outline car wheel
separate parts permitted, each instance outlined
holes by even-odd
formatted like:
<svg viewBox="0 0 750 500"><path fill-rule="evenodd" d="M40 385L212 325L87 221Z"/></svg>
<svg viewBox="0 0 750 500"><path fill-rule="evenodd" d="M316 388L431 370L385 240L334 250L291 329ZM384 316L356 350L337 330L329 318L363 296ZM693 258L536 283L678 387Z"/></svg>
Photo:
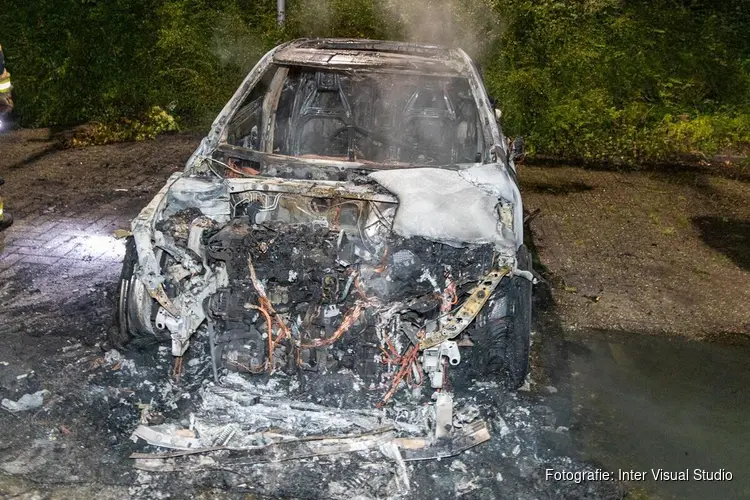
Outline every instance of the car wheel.
<svg viewBox="0 0 750 500"><path fill-rule="evenodd" d="M476 368L485 375L503 376L508 387L515 389L524 384L529 368L529 358L531 323L532 291L532 282L517 275L503 281L493 294L485 307L478 315L471 336L474 346L472 350ZM519 268L523 270L531 270L531 260L526 247L522 245L517 254Z"/></svg>
<svg viewBox="0 0 750 500"><path fill-rule="evenodd" d="M152 323L152 318L156 308L155 303L150 297L146 297L145 286L135 277L135 270L138 260L136 245L133 237L129 236L126 240L126 249L119 281L118 300L114 327L110 331L110 341L113 345L121 347L135 341L142 341L149 342L159 340L164 340L165 335L161 335L154 331ZM142 318L136 295L140 295L141 302L150 306L149 317Z"/></svg>
<svg viewBox="0 0 750 500"><path fill-rule="evenodd" d="M513 308L511 316L511 328L508 333L505 356L506 368L509 384L514 388L518 388L525 382L529 369L529 359L532 312L532 297L533 287L532 282L522 277L516 276L511 279L511 284L515 298L512 302ZM517 255L519 268L523 270L532 271L531 258L526 247L522 246Z"/></svg>

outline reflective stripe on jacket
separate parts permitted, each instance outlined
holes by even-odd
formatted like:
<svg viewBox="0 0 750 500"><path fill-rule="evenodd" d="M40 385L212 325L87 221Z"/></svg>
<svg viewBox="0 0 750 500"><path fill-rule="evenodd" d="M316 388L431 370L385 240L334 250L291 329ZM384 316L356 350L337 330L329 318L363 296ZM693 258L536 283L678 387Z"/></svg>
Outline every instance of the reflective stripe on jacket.
<svg viewBox="0 0 750 500"><path fill-rule="evenodd" d="M10 73L6 71L0 75L0 94L10 92L12 88L10 77Z"/></svg>

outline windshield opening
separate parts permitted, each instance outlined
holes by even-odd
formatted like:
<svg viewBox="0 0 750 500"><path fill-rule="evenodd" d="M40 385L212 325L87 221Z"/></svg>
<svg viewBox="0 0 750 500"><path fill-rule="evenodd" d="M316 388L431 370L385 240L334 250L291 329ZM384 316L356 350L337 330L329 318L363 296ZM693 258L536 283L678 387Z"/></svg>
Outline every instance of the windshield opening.
<svg viewBox="0 0 750 500"><path fill-rule="evenodd" d="M277 67L261 80L232 118L227 129L227 143L248 149L303 158L329 158L347 161L431 165L443 165L480 162L484 149L484 140L476 104L467 78L360 71L356 73L295 67Z"/></svg>

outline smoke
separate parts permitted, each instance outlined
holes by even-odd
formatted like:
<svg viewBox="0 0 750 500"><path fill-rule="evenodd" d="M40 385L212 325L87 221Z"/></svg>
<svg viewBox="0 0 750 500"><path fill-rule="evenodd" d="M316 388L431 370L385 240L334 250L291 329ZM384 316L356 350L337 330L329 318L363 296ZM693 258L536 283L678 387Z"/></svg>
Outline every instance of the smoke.
<svg viewBox="0 0 750 500"><path fill-rule="evenodd" d="M348 36L348 33L340 33L336 34L334 19L339 8L336 4L335 0L300 0L294 2L291 6L287 1L287 23L294 25L293 30L297 35L307 37L317 37Z"/></svg>
<svg viewBox="0 0 750 500"><path fill-rule="evenodd" d="M266 44L262 33L256 28L245 23L237 12L216 12L211 28L211 51L220 62L225 65L230 64L236 66L244 73L248 73L267 50Z"/></svg>
<svg viewBox="0 0 750 500"><path fill-rule="evenodd" d="M290 6L290 23L294 25L293 30L298 36L390 39L428 43L461 48L473 57L480 58L486 54L502 33L503 25L500 18L491 5L492 0L296 0Z"/></svg>
<svg viewBox="0 0 750 500"><path fill-rule="evenodd" d="M402 37L407 41L430 43L464 49L471 57L480 58L487 54L502 33L503 25L499 16L494 10L488 0L412 0L408 1L384 0L391 15L398 20L403 32Z"/></svg>

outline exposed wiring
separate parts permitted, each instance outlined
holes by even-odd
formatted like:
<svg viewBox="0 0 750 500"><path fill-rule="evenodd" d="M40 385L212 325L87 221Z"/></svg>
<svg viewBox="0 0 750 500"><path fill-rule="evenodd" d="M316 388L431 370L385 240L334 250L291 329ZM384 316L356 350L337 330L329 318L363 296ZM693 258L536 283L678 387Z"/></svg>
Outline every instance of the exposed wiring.
<svg viewBox="0 0 750 500"><path fill-rule="evenodd" d="M257 374L262 372L265 368L265 367L259 369L255 369L252 367L241 363L236 361L227 361L227 364L234 366L240 369L249 373Z"/></svg>
<svg viewBox="0 0 750 500"><path fill-rule="evenodd" d="M247 173L237 169L225 163L210 156L199 156L198 158L202 160L209 160L217 163L223 166L227 169L236 173L244 177L251 177L251 175ZM209 166L208 168L218 176L223 179L224 177L217 173Z"/></svg>
<svg viewBox="0 0 750 500"><path fill-rule="evenodd" d="M375 252L372 248L369 243L369 239L366 239L361 226L357 225L361 239L362 242L366 249L369 253L374 254Z"/></svg>
<svg viewBox="0 0 750 500"><path fill-rule="evenodd" d="M412 369L412 364L416 362L419 354L419 349L417 345L411 345L404 355L397 358L399 368L398 372L394 375L390 388L379 403L375 406L381 408L388 402L398 389L402 381L406 378L407 380L407 384L411 385ZM423 379L423 375L420 375L420 379Z"/></svg>
<svg viewBox="0 0 750 500"><path fill-rule="evenodd" d="M264 194L254 191L248 192L248 197L247 201L252 202L258 202L262 205L259 211L264 212L273 211L278 208L282 193L276 194L272 201L269 205L268 201L272 195ZM264 198L263 202L260 198Z"/></svg>
<svg viewBox="0 0 750 500"><path fill-rule="evenodd" d="M456 284L450 276L446 276L446 281L447 285L441 295L441 312L446 313L450 312L452 308L458 301L458 297L456 289Z"/></svg>
<svg viewBox="0 0 750 500"><path fill-rule="evenodd" d="M341 206L349 204L357 207L358 211L362 208L361 207L359 202L354 200L345 200L331 205L330 208L340 207Z"/></svg>
<svg viewBox="0 0 750 500"><path fill-rule="evenodd" d="M413 389L423 385L424 379L424 373L421 364L416 359L412 364L413 367L416 367L416 370L418 378L417 382L415 383L412 382L412 373L407 381Z"/></svg>
<svg viewBox="0 0 750 500"><path fill-rule="evenodd" d="M295 201L294 205L296 209L297 208L300 211L313 218L317 217L316 216L308 211L299 206Z"/></svg>
<svg viewBox="0 0 750 500"><path fill-rule="evenodd" d="M240 199L232 205L232 212L236 213L238 208L241 204L257 202L261 204L261 206L258 210L258 212L268 212L276 210L279 206L282 193L280 193L274 196L269 194L261 193L254 191L244 192L234 196ZM273 197L272 201L269 200Z"/></svg>
<svg viewBox="0 0 750 500"><path fill-rule="evenodd" d="M391 225L374 202L370 202L370 204L374 210L374 211L378 220L386 229L391 230Z"/></svg>
<svg viewBox="0 0 750 500"><path fill-rule="evenodd" d="M176 356L173 366L172 375L176 383L179 383L181 376L183 372L183 356Z"/></svg>
<svg viewBox="0 0 750 500"><path fill-rule="evenodd" d="M390 337L386 333L384 341L389 350L385 350L381 345L381 363L399 367L391 382L391 387L377 406L379 408L386 404L398 389L403 380L409 387L414 388L421 386L424 381L424 373L418 360L419 350L418 345L413 345L409 347L403 355L399 354ZM422 337L425 331L421 330L417 333L418 337Z"/></svg>
<svg viewBox="0 0 750 500"><path fill-rule="evenodd" d="M249 303L245 305L246 307L260 311L266 319L267 331L267 341L269 353L268 356L267 367L269 372L272 372L273 364L273 357L274 345L272 327L272 322L271 317L268 311L264 307Z"/></svg>
<svg viewBox="0 0 750 500"><path fill-rule="evenodd" d="M324 347L333 344L349 330L354 323L360 316L366 306L358 302L353 309L348 312L340 325L329 338L317 339L308 344L299 343L299 348L304 349Z"/></svg>
<svg viewBox="0 0 750 500"><path fill-rule="evenodd" d="M258 295L258 299L259 305L250 304L246 304L247 307L259 310L265 317L267 323L268 341L269 356L268 367L269 372L273 372L273 353L278 344L281 340L290 336L290 332L288 328L277 314L266 294L262 284L258 279L250 254L247 259L252 283ZM274 341L273 337L273 326L272 315L279 327L279 335Z"/></svg>
<svg viewBox="0 0 750 500"><path fill-rule="evenodd" d="M373 269L374 272L379 274L383 272L384 272L387 267L387 261L386 261L388 253L388 248L389 247L385 246L383 254L381 261L381 264L377 267Z"/></svg>

